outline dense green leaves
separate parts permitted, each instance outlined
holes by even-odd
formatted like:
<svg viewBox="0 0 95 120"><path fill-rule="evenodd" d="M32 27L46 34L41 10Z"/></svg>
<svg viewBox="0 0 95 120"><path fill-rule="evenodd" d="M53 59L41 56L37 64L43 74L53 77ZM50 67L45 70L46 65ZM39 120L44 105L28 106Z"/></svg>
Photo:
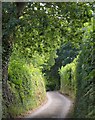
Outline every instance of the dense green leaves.
<svg viewBox="0 0 95 120"><path fill-rule="evenodd" d="M77 90L76 85L77 84L76 77L76 73L77 75L76 71L76 67L78 59L79 56L76 56L78 57L74 59L72 63L68 64L65 66L63 68L63 65L59 71L61 83L61 87L60 88L61 92L66 93L64 94L68 94L74 98L76 94L76 88Z"/></svg>
<svg viewBox="0 0 95 120"><path fill-rule="evenodd" d="M86 27L86 30L83 38L83 42L84 42L82 47L82 51L80 55L76 71L77 71L77 77L76 75L77 83L77 93L76 106L75 113L76 113L75 115L79 117L87 117L85 118L91 117L95 117L94 99L94 92L95 94L94 85L95 69L94 65L95 61L94 56L95 53L94 48L94 44L95 44L93 40L93 31L92 27L93 23L86 25L89 27ZM79 110L80 111L82 110L81 114L78 114ZM81 100L81 104L80 102ZM81 109L78 109L79 108Z"/></svg>
<svg viewBox="0 0 95 120"><path fill-rule="evenodd" d="M44 79L42 74L40 70L39 69L34 67L33 64L28 62L24 56L23 58L23 55L16 50L14 50L11 56L10 62L9 63L8 74L9 78L8 76L8 82L11 90L14 97L13 101L10 105L8 109L9 113L12 117L14 117L21 114L22 113L23 113L30 109L34 109L34 108L39 106L46 97L44 96L46 96L45 87Z"/></svg>
<svg viewBox="0 0 95 120"><path fill-rule="evenodd" d="M70 62L72 63L66 65L65 67L61 67L60 71L61 81L61 92L66 93L71 95L76 93L75 97L76 97L75 107L75 111L74 113L75 117L82 118L90 118L95 117L94 99L94 95L95 91L94 86L95 69L94 65L95 61L94 56L95 53L94 48L94 43L95 45L93 38L93 24L92 22L87 22L84 24L84 28L81 29L85 31L82 38L82 42L80 47L81 49L79 50L81 50L79 54L75 65L74 62ZM72 82L75 81L74 84L74 86L73 86ZM73 89L73 91L71 94L71 90ZM92 19L91 21L94 19L92 17ZM72 88L74 87L74 89Z"/></svg>
<svg viewBox="0 0 95 120"><path fill-rule="evenodd" d="M93 20L92 15L93 11L92 7L92 3L84 3L80 2L78 3L74 2L52 3L53 2L47 3L30 3L32 2L26 4L25 8L19 16L17 15L18 11L15 3L3 3L3 60L4 64L8 62L10 57L8 69L8 84L13 95L14 100L12 104L8 106L7 112L13 116L18 115L26 110L37 107L39 102L40 101L44 100L45 94L45 87L44 85L46 82L46 89L50 89L52 90L57 89L61 86L61 91L67 93L72 94L76 95L76 118L81 116L86 117L94 117L93 103L94 105L93 99L94 91L95 91L93 86L94 82L95 62L94 58L95 48L93 37L93 23L92 25ZM58 69L61 68L60 71L61 80L59 81ZM20 107L19 112L16 103L19 100ZM44 76L46 80L44 84ZM80 57L76 58L77 54ZM90 100L86 103L86 100ZM85 107L87 110L89 111L85 111ZM79 116L78 111L80 114ZM80 102L83 101L83 103ZM15 103L15 108L14 106ZM60 84L61 81L61 85Z"/></svg>

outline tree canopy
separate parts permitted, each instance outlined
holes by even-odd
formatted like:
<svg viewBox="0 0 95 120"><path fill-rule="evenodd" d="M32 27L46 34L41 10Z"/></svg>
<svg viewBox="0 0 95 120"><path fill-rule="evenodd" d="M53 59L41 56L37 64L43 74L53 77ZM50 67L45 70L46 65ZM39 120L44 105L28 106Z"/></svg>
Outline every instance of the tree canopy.
<svg viewBox="0 0 95 120"><path fill-rule="evenodd" d="M75 113L76 117L80 117L80 115L84 117L95 116L94 111L92 106L93 102L93 96L90 95L95 93L93 88L95 68L94 67L95 61L94 57L95 49L95 40L93 39L94 31L93 23L94 21L94 7L92 2L58 2L30 2L22 3L16 2L4 3L3 1L2 10L3 17L2 28L3 32L2 36L3 40L2 49L3 47L3 53L2 57L3 61L3 90L4 114L5 114L7 110L7 116L13 117L22 113L32 108L33 109L39 105L46 97L46 90L50 89L53 90L60 89L61 92L64 92L66 89L66 93L71 93L75 98L76 96ZM84 103L89 98L88 106ZM19 110L17 109L18 105L15 101L19 101ZM83 98L82 104L83 102L84 106L80 103ZM87 113L84 108L88 109ZM77 113L82 110L81 114ZM91 89L91 93L89 92ZM77 109L77 105L79 109ZM83 97L86 96L86 98ZM79 98L82 97L82 99ZM92 102L92 104L89 103Z"/></svg>

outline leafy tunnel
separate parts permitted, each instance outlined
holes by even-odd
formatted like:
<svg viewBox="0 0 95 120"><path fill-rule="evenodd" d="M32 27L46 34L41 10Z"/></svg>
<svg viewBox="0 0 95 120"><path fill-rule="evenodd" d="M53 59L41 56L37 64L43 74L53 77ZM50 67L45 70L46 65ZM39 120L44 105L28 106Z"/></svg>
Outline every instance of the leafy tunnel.
<svg viewBox="0 0 95 120"><path fill-rule="evenodd" d="M37 2L3 2L2 5L2 93L3 99L2 103L3 107L3 117L14 118L31 109L35 109L42 103L46 100L46 91L53 91L57 90L72 97L75 101L74 109L72 117L81 118L95 118L95 102L94 104L95 92L95 41L94 37L95 27L94 23L95 21L94 9L95 5L91 2L77 2L79 3L73 2L43 2L45 3Z"/></svg>

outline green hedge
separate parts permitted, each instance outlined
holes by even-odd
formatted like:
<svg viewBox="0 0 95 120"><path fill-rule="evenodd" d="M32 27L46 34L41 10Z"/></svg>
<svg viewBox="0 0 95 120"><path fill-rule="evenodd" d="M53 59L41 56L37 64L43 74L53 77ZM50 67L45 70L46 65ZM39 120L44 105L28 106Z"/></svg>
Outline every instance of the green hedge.
<svg viewBox="0 0 95 120"><path fill-rule="evenodd" d="M74 116L76 118L95 118L95 40L93 38L93 24L91 23L86 23L84 24L85 30L84 35L82 39L81 48L80 54L79 54L77 59L75 63L74 61L71 63L66 65L66 66L61 68L59 74L60 72L61 82L61 91L64 92L65 92L70 95L72 93L74 94L75 98ZM74 82L74 87L73 85ZM73 89L73 92L72 91Z"/></svg>
<svg viewBox="0 0 95 120"><path fill-rule="evenodd" d="M60 90L61 92L69 95L73 97L75 96L76 92L76 66L78 57L74 59L72 63L68 64L65 66L63 68L63 65L59 71L61 84Z"/></svg>
<svg viewBox="0 0 95 120"><path fill-rule="evenodd" d="M77 83L76 99L75 110L75 117L82 118L82 117L85 118L90 118L94 117L95 119L95 100L94 102L95 98L95 66L94 68L95 64L95 48L93 47L94 45L93 43L89 42L89 44L87 43L85 44L81 53L79 57L78 63L76 69L77 75L76 73L77 77L76 75Z"/></svg>
<svg viewBox="0 0 95 120"><path fill-rule="evenodd" d="M21 54L17 53L19 55L17 55L13 53L10 60L8 71L9 79L8 81L11 92L12 90L13 98L14 98L13 101L9 107L8 106L7 112L13 117L17 116L29 110L29 109L33 109L40 105L44 100L45 100L46 96L45 88L44 79L42 75L42 73L39 68L35 68L32 64L33 63L28 63L26 62L26 58L25 58L21 56L18 56Z"/></svg>
<svg viewBox="0 0 95 120"><path fill-rule="evenodd" d="M75 118L95 118L95 87L94 88L95 82L95 70L94 66L95 62L95 48L92 47L90 43L89 44L85 44L85 47L84 45L83 49L76 59L71 63L63 67L63 65L59 71L61 83L60 91L63 93L67 94L76 99L75 100L74 114L73 114Z"/></svg>

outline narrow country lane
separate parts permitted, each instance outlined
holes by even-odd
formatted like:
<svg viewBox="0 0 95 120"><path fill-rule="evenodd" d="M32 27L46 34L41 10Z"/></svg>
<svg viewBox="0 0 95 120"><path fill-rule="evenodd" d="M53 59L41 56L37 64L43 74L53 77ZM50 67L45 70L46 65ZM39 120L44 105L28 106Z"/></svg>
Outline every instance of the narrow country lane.
<svg viewBox="0 0 95 120"><path fill-rule="evenodd" d="M46 104L41 107L34 112L29 114L30 115L25 116L25 118L65 118L69 111L71 104L72 106L72 101L71 101L66 97L65 96L60 94L59 92L53 91L51 92L47 92L47 96L48 100Z"/></svg>

